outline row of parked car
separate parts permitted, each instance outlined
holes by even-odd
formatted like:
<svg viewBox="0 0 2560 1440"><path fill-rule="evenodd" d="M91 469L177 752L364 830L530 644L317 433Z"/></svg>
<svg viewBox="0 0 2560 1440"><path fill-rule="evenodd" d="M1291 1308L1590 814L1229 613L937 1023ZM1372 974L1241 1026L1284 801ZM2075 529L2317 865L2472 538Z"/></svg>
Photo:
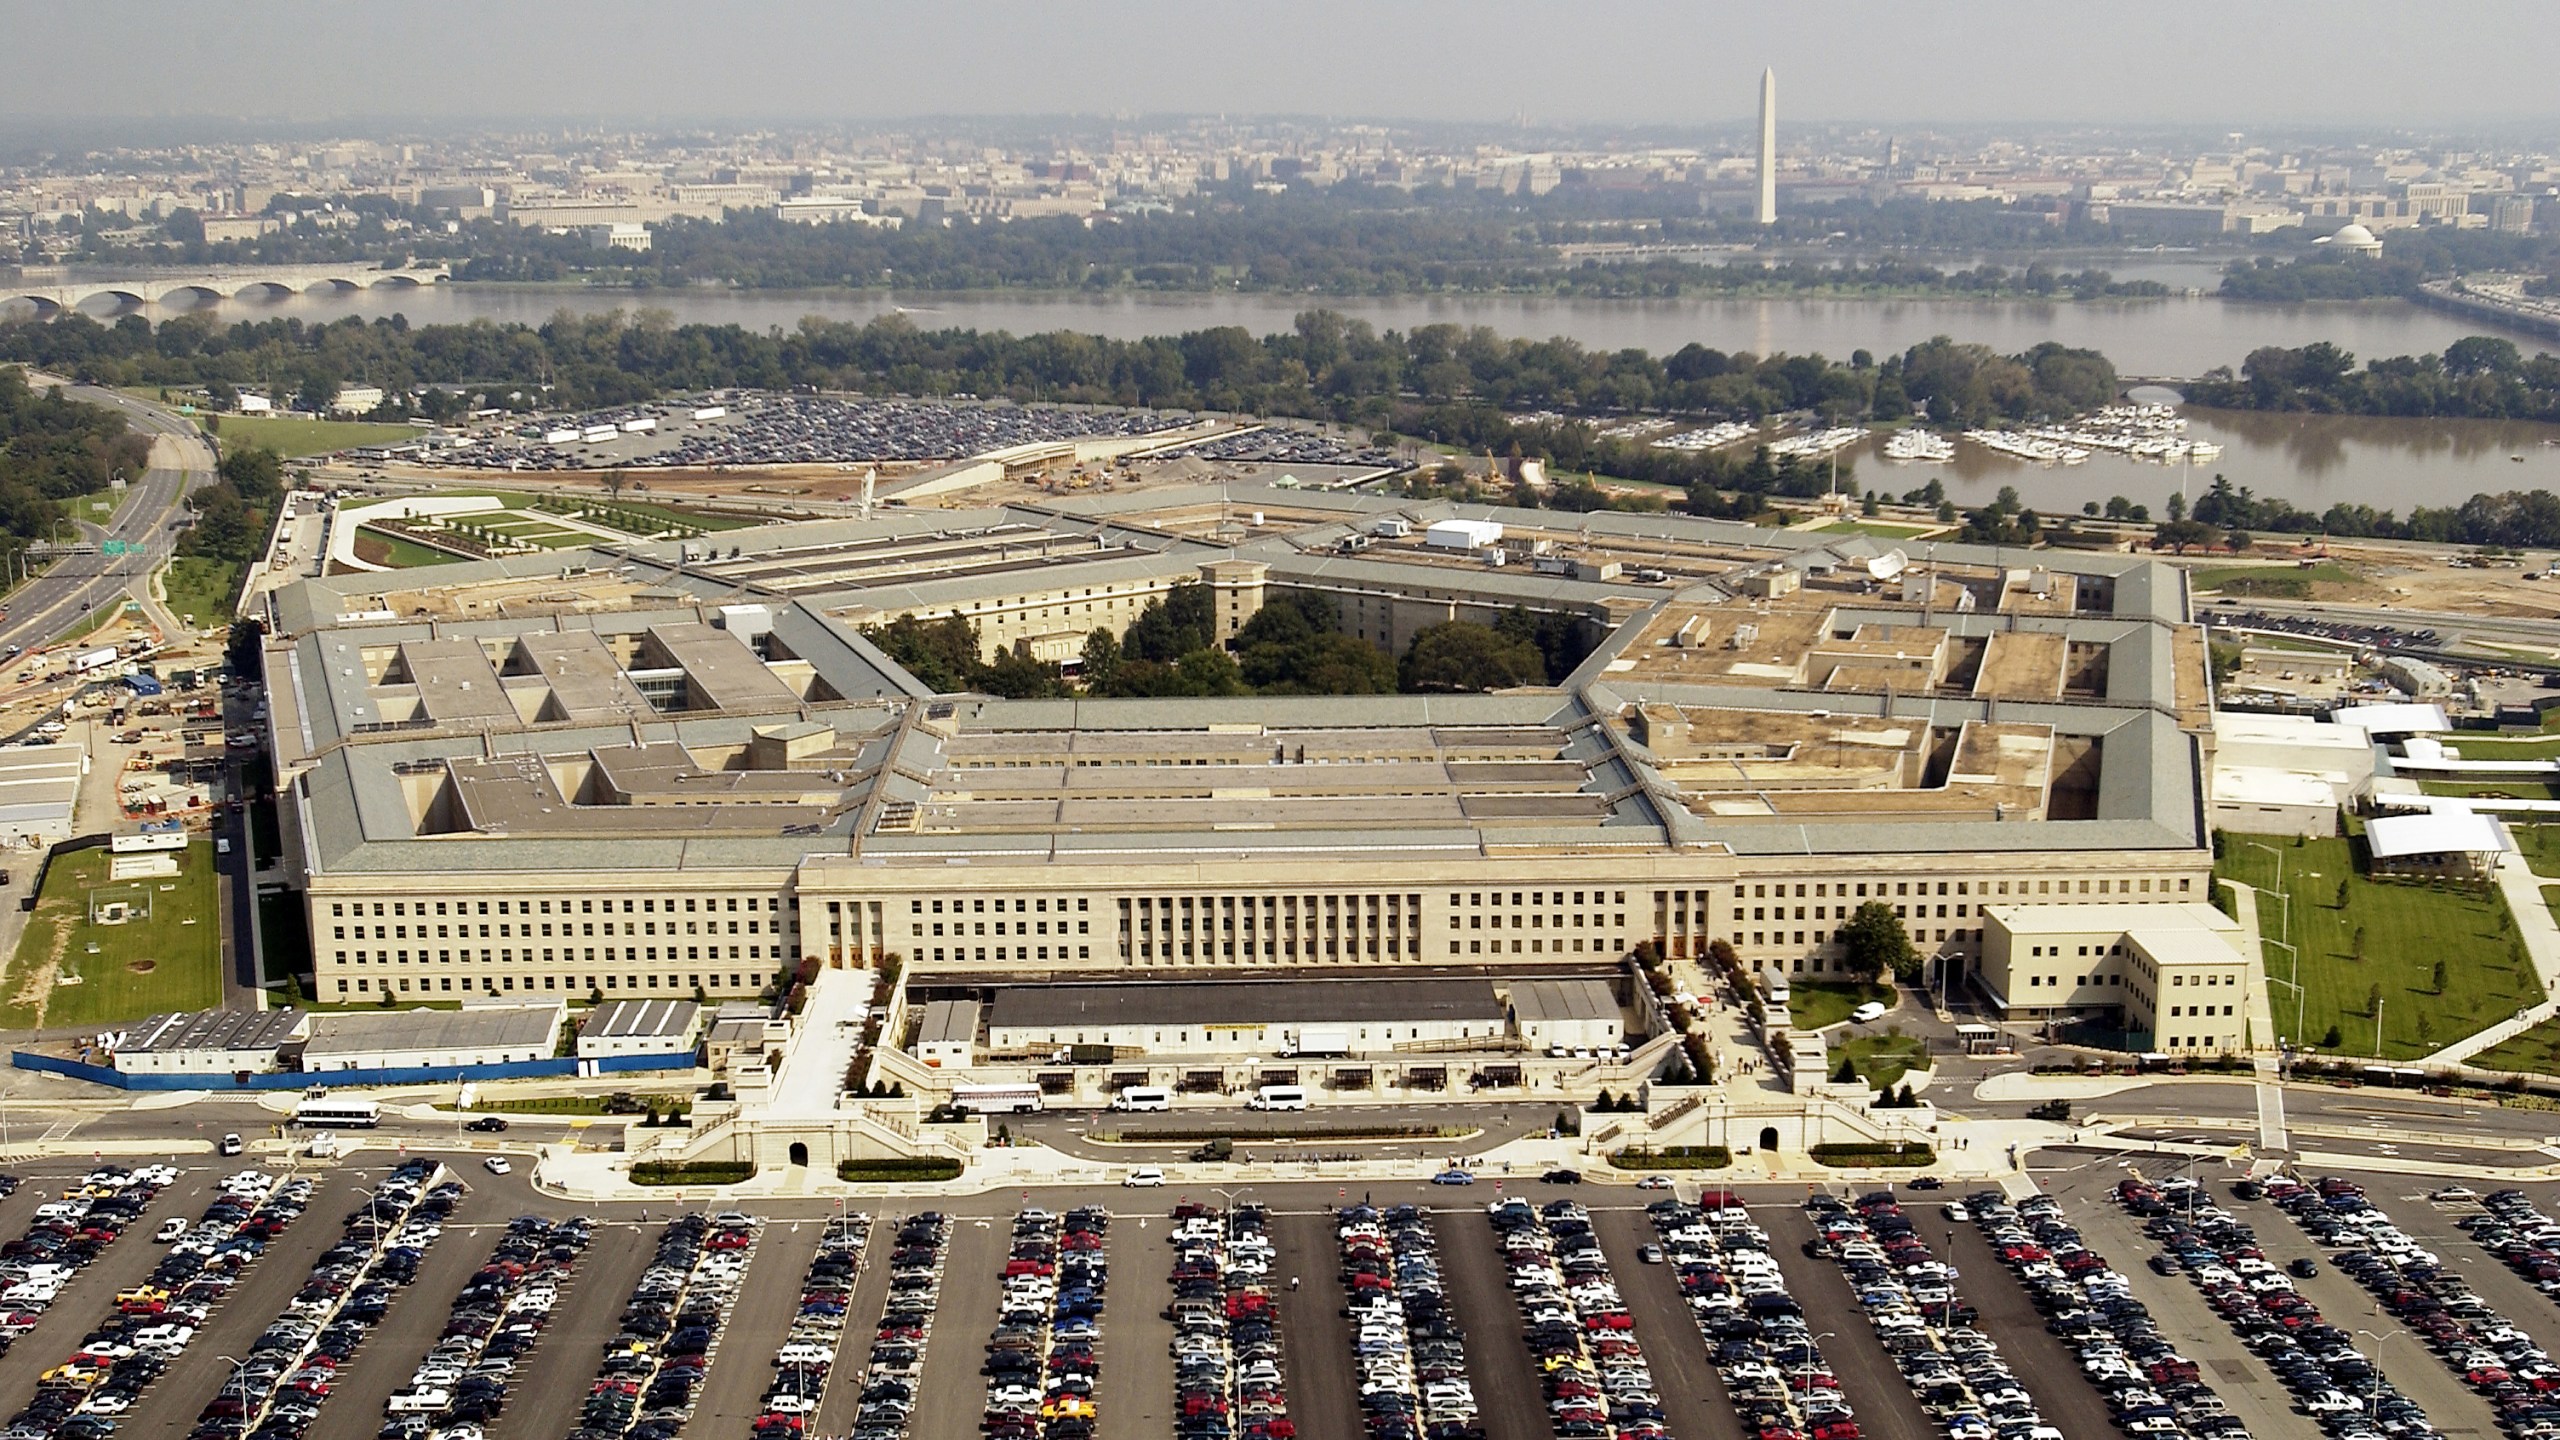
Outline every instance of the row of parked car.
<svg viewBox="0 0 2560 1440"><path fill-rule="evenodd" d="M862 1391L851 1440L906 1440L912 1418L923 1359L929 1339L948 1253L949 1217L929 1210L900 1220L892 1239L890 1289L867 1358Z"/></svg>
<svg viewBox="0 0 2560 1440"><path fill-rule="evenodd" d="M250 1440L298 1440L309 1430L343 1369L386 1315L398 1290L414 1280L418 1267L463 1192L434 1161L420 1159L400 1163L345 1220L338 1240L315 1260L305 1280L280 1315L252 1344L215 1396L201 1410L191 1440L244 1435Z"/></svg>
<svg viewBox="0 0 2560 1440"><path fill-rule="evenodd" d="M1095 1428L1096 1347L1107 1287L1106 1235L1110 1216L1099 1207L1082 1207L1059 1216L1035 1207L1016 1215L1002 1272L998 1320L988 1343L984 1373L989 1380L981 1428L993 1440L1092 1440Z"/></svg>
<svg viewBox="0 0 2560 1440"><path fill-rule="evenodd" d="M486 1262L458 1291L443 1329L404 1387L386 1399L387 1418L376 1440L473 1440L503 1412L508 1382L536 1344L591 1233L591 1223L581 1217L559 1221L524 1215L511 1221Z"/></svg>
<svg viewBox="0 0 2560 1440"><path fill-rule="evenodd" d="M2503 1190L2479 1199L2483 1213L2464 1217L2457 1223L2471 1238L2528 1283L2556 1301L2560 1301L2560 1224L2535 1206L2523 1191ZM2451 1198L2453 1190L2437 1192L2440 1197Z"/></svg>
<svg viewBox="0 0 2560 1440"><path fill-rule="evenodd" d="M163 1187L175 1180L176 1170L158 1165L137 1171L111 1166L92 1171L59 1199L40 1205L24 1233L0 1246L0 1309L0 1354L35 1324L81 1269L94 1262L143 1212Z"/></svg>
<svg viewBox="0 0 2560 1440"><path fill-rule="evenodd" d="M1731 1192L1709 1191L1695 1204L1674 1199L1657 1200L1646 1207L1658 1237L1663 1261L1673 1266L1683 1295L1739 1417L1743 1433L1752 1440L1858 1440L1856 1417L1799 1304L1789 1293L1768 1236Z"/></svg>
<svg viewBox="0 0 2560 1440"><path fill-rule="evenodd" d="M2548 1353L2475 1292L2456 1267L2406 1234L2366 1198L2361 1187L2340 1177L2326 1177L2307 1186L2288 1180L2270 1181L2265 1194L2319 1244L2335 1252L2331 1263L2363 1286L2400 1327L2423 1342L2494 1409L2501 1427L2511 1436L2560 1437L2560 1370Z"/></svg>
<svg viewBox="0 0 2560 1440"><path fill-rule="evenodd" d="M1288 1416L1277 1300L1270 1275L1276 1258L1264 1207L1246 1204L1229 1211L1187 1200L1173 1211L1170 1321L1176 1370L1175 1429L1178 1440L1294 1440L1297 1428Z"/></svg>
<svg viewBox="0 0 2560 1440"><path fill-rule="evenodd" d="M2293 1282L2316 1275L2316 1264L2305 1259L2281 1268L2266 1256L2253 1227L2212 1202L2202 1185L2180 1176L2154 1182L2136 1177L2118 1183L2116 1198L2162 1246L2152 1268L2188 1275L2203 1298L2288 1391L2296 1407L2340 1440L2431 1440L2438 1434L2420 1406L2392 1386L2379 1367L2356 1349L2349 1329L2330 1323ZM2243 1182L2251 1196L2265 1193L2253 1182Z"/></svg>
<svg viewBox="0 0 2560 1440"><path fill-rule="evenodd" d="M196 1222L174 1217L161 1228L161 1238L173 1242L146 1280L114 1296L114 1312L89 1332L66 1362L44 1373L29 1404L12 1417L4 1433L21 1440L42 1436L92 1440L108 1434L190 1342L215 1307L274 1236L301 1214L310 1193L310 1182L299 1182L281 1195L272 1178L247 1172L229 1179Z"/></svg>
<svg viewBox="0 0 2560 1440"><path fill-rule="evenodd" d="M869 1215L854 1211L829 1220L802 1279L799 1305L784 1339L773 1358L774 1376L763 1395L761 1412L751 1429L755 1440L787 1440L801 1434L822 1406L828 1378L843 1331L871 1224Z"/></svg>
<svg viewBox="0 0 2560 1440"><path fill-rule="evenodd" d="M2058 1432L2045 1425L2032 1397L2001 1358L1991 1338L1972 1327L1977 1313L1958 1296L1956 1268L1925 1245L1914 1222L1890 1190L1870 1193L1851 1202L1826 1194L1810 1196L1803 1206L1818 1237L1808 1248L1833 1259L1846 1277L1880 1344L1892 1358L1914 1400L1954 1440L2058 1440Z"/></svg>
<svg viewBox="0 0 2560 1440"><path fill-rule="evenodd" d="M1488 1206L1488 1218L1503 1253L1507 1284L1522 1315L1524 1344L1538 1363L1551 1431L1560 1440L1668 1440L1666 1417L1629 1311L1582 1204L1559 1198L1539 1207L1514 1196Z"/></svg>
<svg viewBox="0 0 2560 1440"><path fill-rule="evenodd" d="M674 1440L688 1420L718 1337L750 1262L758 1227L751 1217L733 1212L714 1217L695 1214L682 1215L664 1226L651 1262L635 1285L618 1320L619 1332L605 1343L596 1375L568 1440Z"/></svg>
<svg viewBox="0 0 2560 1440"><path fill-rule="evenodd" d="M1348 1300L1364 1430L1368 1440L1481 1440L1485 1432L1465 1365L1464 1332L1447 1297L1433 1234L1426 1216L1414 1205L1397 1205L1382 1211L1364 1203L1339 1210L1336 1218L1342 1282Z"/></svg>
<svg viewBox="0 0 2560 1440"><path fill-rule="evenodd" d="M2047 1330L2072 1347L2084 1376L2108 1402L2112 1420L2125 1434L2157 1440L2249 1440L2247 1429L2203 1379L2200 1365L2175 1348L2160 1332L2144 1303L2133 1297L2131 1278L2113 1268L2064 1217L2057 1199L2033 1194L2013 1205L1996 1190L1969 1197L1964 1206L1992 1249L2047 1319Z"/></svg>

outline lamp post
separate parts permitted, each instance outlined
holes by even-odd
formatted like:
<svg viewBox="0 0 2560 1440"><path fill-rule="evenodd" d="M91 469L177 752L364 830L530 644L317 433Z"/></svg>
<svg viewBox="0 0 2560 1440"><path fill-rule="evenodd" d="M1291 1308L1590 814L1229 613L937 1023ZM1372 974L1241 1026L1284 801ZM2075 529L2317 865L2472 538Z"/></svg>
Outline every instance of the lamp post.
<svg viewBox="0 0 2560 1440"><path fill-rule="evenodd" d="M2371 1338L2375 1341L2375 1350L2370 1359L2373 1371L2373 1384L2377 1389L2383 1381L2381 1355L2382 1349L2389 1339L2406 1335L2405 1330L2395 1328L2387 1332L2379 1333L2369 1329L2358 1328L2354 1334Z"/></svg>
<svg viewBox="0 0 2560 1440"><path fill-rule="evenodd" d="M2261 942L2282 944L2290 938L2289 915L2290 894L2284 883L2285 854L2280 848L2262 842L2243 840L2243 845L2264 850L2276 858L2276 889L2279 896L2280 910L2280 926L2284 939L2276 942Z"/></svg>
<svg viewBox="0 0 2560 1440"><path fill-rule="evenodd" d="M2302 1035L2305 1019L2307 999L2303 990L2297 983L2268 976L2267 980L2269 984L2283 986L2294 991L2297 996L2297 1046L2303 1044Z"/></svg>
<svg viewBox="0 0 2560 1440"><path fill-rule="evenodd" d="M229 1355L219 1355L217 1359L230 1363L233 1368L233 1388L237 1391L242 1407L242 1411L237 1428L238 1435L244 1440L248 1432L250 1417L250 1406L245 1384L245 1362Z"/></svg>

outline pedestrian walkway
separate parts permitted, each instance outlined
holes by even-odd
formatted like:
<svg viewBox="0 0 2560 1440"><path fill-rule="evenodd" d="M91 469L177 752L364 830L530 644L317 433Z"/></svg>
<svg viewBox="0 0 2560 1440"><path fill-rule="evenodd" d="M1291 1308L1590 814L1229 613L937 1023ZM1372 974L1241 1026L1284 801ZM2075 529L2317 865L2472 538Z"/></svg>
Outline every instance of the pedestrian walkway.
<svg viewBox="0 0 2560 1440"><path fill-rule="evenodd" d="M2270 1150L2287 1149L2289 1139L2285 1126L2281 1062L2278 1046L2280 1034L2275 1021L2271 996L2271 979L2265 965L2266 947L2259 930L2256 889L2245 884L2224 879L2233 900L2233 912L2244 933L2244 953L2259 956L2259 963L2249 968L2246 1001L2254 1077L2260 1148ZM2298 990L2294 997L2297 1007L2303 1003Z"/></svg>
<svg viewBox="0 0 2560 1440"><path fill-rule="evenodd" d="M2418 1062L2423 1066L2454 1065L2492 1048L2560 1014L2560 929L2542 895L2545 879L2533 873L2520 857L2510 857L2499 863L2496 879L2546 997L2508 1019L2439 1049Z"/></svg>

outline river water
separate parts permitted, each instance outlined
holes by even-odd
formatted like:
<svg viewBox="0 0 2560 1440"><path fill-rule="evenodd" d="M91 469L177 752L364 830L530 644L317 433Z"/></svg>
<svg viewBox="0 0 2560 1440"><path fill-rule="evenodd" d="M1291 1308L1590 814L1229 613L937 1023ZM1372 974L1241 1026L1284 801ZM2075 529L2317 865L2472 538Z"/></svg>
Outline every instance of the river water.
<svg viewBox="0 0 2560 1440"><path fill-rule="evenodd" d="M1940 334L2014 353L2049 339L2103 351L2126 376L2188 376L2241 361L2254 347L2332 341L2361 358L2438 351L2482 325L2402 302L2346 306L2235 304L2204 295L2145 301L2057 302L1920 299L1774 298L1621 301L1522 296L1297 297L1262 294L902 294L862 291L616 290L460 284L418 289L311 294L272 302L223 301L214 312L224 318L404 316L414 325L488 321L540 324L559 310L666 309L680 322L791 328L807 315L858 321L902 311L918 326L1030 332L1067 329L1127 339L1233 324L1258 334L1285 329L1300 310L1322 306L1399 331L1436 323L1486 326L1511 337L1568 336L1597 351L1636 346L1663 355L1693 341L1727 351L1847 354L1861 348L1883 355ZM2184 477L2196 493L2216 474L2316 510L2341 500L2395 509L2454 503L2473 492L2560 486L2559 426L2192 411L2192 432L2223 444L2224 454ZM1861 461L1856 483L1898 493L1939 475L1960 504L1988 500L2002 484L2017 486L2027 504L2053 511L2120 494L2158 509L2181 480L2178 470L2102 453L2084 465L2044 468L1963 445L1947 466ZM2114 263L2090 259L2120 276L2209 287L2211 264L2175 258Z"/></svg>

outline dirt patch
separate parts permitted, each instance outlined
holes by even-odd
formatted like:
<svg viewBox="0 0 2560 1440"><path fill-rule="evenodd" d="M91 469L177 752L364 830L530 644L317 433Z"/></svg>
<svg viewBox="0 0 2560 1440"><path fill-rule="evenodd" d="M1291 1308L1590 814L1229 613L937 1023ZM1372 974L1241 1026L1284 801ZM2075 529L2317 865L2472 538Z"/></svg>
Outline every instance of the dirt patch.
<svg viewBox="0 0 2560 1440"><path fill-rule="evenodd" d="M128 962L127 969L135 974L148 974L156 969L157 964L155 960L144 959Z"/></svg>
<svg viewBox="0 0 2560 1440"><path fill-rule="evenodd" d="M20 976L18 989L10 998L11 1006L27 1008L31 1015L31 1027L40 1028L44 1022L46 1010L70 940L70 926L56 923L50 945L41 959Z"/></svg>
<svg viewBox="0 0 2560 1440"><path fill-rule="evenodd" d="M357 560L370 564L391 565L391 547L387 540L360 530L353 543L353 554Z"/></svg>

